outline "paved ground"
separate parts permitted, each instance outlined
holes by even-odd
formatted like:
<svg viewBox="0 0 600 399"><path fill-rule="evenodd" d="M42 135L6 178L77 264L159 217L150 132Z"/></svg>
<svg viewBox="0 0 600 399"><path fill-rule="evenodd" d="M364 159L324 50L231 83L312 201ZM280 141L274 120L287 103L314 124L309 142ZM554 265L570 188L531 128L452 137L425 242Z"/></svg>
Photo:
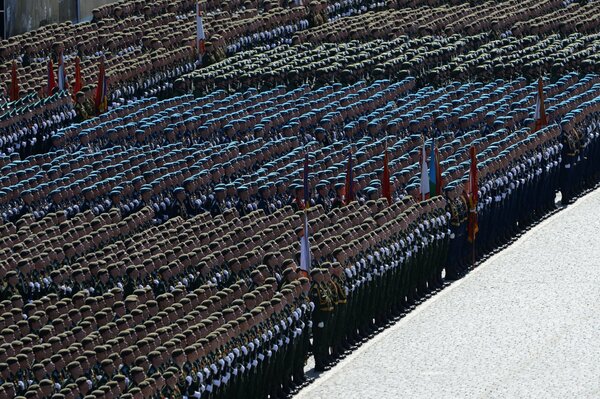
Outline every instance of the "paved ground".
<svg viewBox="0 0 600 399"><path fill-rule="evenodd" d="M297 395L296 399L446 398L600 398L600 189L540 224L507 249L490 259L468 275L419 307L404 319L372 340Z"/></svg>

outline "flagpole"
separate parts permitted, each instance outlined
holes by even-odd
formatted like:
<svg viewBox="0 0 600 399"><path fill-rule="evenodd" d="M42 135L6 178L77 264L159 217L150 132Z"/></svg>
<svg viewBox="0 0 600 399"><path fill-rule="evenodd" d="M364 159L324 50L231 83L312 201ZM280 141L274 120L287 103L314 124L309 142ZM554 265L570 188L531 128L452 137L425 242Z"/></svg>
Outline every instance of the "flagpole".
<svg viewBox="0 0 600 399"><path fill-rule="evenodd" d="M389 197L388 206L391 206L394 202L393 194L392 192L391 177L390 164L389 166L390 160L390 156L388 155L388 151L389 133L387 127L385 130L385 150L386 164L388 171L387 181L385 182L388 187L389 191Z"/></svg>
<svg viewBox="0 0 600 399"><path fill-rule="evenodd" d="M349 167L347 171L349 173L349 177L347 177L349 180L348 188L352 191L354 190L353 183L353 166L352 162L353 150L353 140L354 132L350 138L350 153L348 161L349 163ZM347 192L345 193L346 197L349 197L349 193ZM347 205L351 202L346 202L346 206Z"/></svg>
<svg viewBox="0 0 600 399"><path fill-rule="evenodd" d="M422 178L421 180L423 180L423 165L427 165L426 148L426 138L424 134L422 134L423 141L421 166ZM422 201L426 201L426 195L422 188ZM421 182L421 187L423 187L423 182ZM427 178L429 179L428 172L427 174Z"/></svg>
<svg viewBox="0 0 600 399"><path fill-rule="evenodd" d="M430 190L429 173L427 162L426 147L426 140L424 134L421 135L422 141L422 145L419 166L421 170L420 177L420 190L422 201L426 201L428 193L431 196Z"/></svg>
<svg viewBox="0 0 600 399"><path fill-rule="evenodd" d="M303 178L304 188L303 193L304 199L303 216L304 214L303 227L303 236L301 240L301 251L300 268L304 270L308 277L310 277L310 270L312 266L312 258L310 252L310 246L308 232L308 208L310 205L310 196L308 186L309 182L308 169L308 154L306 146L306 139L304 136L303 141L304 158L303 173ZM304 240L304 250L303 252L302 243ZM303 257L305 263L303 269Z"/></svg>
<svg viewBox="0 0 600 399"><path fill-rule="evenodd" d="M343 203L346 207L350 202L356 198L354 198L353 171L354 166L353 163L353 146L352 137L350 137L350 145L348 158L346 168L344 195Z"/></svg>
<svg viewBox="0 0 600 399"><path fill-rule="evenodd" d="M470 194L469 203L469 224L472 224L471 220L473 217L472 213L473 213L473 170L472 166L469 170L469 190ZM475 242L477 239L475 234L473 234L473 241L471 247L471 267L475 270ZM470 162L473 162L472 158Z"/></svg>
<svg viewBox="0 0 600 399"><path fill-rule="evenodd" d="M472 250L472 267L475 268L476 260L476 234L473 235ZM476 212L476 208L475 210L470 211L472 212Z"/></svg>
<svg viewBox="0 0 600 399"><path fill-rule="evenodd" d="M477 186L477 161L475 153L475 149L472 145L470 149L471 166L469 170L469 192L468 196L469 204L469 233L472 237L472 266L475 267L476 259L476 239L477 233L476 229L477 225L476 219L477 215L477 206L476 201L478 201Z"/></svg>
<svg viewBox="0 0 600 399"><path fill-rule="evenodd" d="M384 146L384 163L383 180L382 184L384 192L382 192L388 201L388 206L391 206L393 201L392 197L391 182L389 167L388 144L388 131L389 130L385 129Z"/></svg>
<svg viewBox="0 0 600 399"><path fill-rule="evenodd" d="M473 240L472 251L472 265L474 269L476 261L475 252L475 247L476 239Z"/></svg>

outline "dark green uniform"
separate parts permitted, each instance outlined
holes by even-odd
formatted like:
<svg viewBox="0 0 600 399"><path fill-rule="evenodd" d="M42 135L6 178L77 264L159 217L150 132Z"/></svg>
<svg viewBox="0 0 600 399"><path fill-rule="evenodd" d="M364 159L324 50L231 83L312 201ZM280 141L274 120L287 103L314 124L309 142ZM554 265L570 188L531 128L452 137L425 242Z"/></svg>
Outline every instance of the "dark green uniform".
<svg viewBox="0 0 600 399"><path fill-rule="evenodd" d="M326 326L334 309L333 305L331 292L325 283L313 283L309 294L311 301L316 305L313 314L313 324L312 328L313 334L313 354L315 358L315 369L318 371L323 371L327 365L328 359L328 347Z"/></svg>

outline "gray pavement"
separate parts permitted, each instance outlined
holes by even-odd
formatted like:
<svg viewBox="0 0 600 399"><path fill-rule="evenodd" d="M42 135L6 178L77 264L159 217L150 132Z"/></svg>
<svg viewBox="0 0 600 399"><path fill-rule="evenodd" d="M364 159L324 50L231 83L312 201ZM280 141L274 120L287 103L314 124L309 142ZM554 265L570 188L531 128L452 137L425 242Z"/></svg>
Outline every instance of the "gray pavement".
<svg viewBox="0 0 600 399"><path fill-rule="evenodd" d="M507 249L491 258L462 280L456 282L422 305L398 323L373 339L297 395L296 399L411 398L600 398L600 189L536 226Z"/></svg>

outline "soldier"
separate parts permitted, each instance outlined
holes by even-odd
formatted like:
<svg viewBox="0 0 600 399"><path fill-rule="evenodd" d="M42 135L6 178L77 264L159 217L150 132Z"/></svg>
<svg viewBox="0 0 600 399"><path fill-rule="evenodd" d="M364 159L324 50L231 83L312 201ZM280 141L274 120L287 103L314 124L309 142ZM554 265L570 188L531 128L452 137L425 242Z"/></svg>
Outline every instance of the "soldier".
<svg viewBox="0 0 600 399"><path fill-rule="evenodd" d="M183 398L183 394L182 394L178 385L178 379L176 375L171 371L166 371L163 375L165 381L165 385L161 392L162 397L166 398L181 399Z"/></svg>
<svg viewBox="0 0 600 399"><path fill-rule="evenodd" d="M78 92L76 96L76 100L75 109L77 116L75 120L76 123L79 123L90 118L91 116L92 115L88 114L88 110L86 106L85 105L85 93L81 92Z"/></svg>
<svg viewBox="0 0 600 399"><path fill-rule="evenodd" d="M225 205L224 201L226 196L225 188L222 184L215 187L214 196L210 199L206 205L206 210L211 213L212 216L216 216L222 214L225 210Z"/></svg>
<svg viewBox="0 0 600 399"><path fill-rule="evenodd" d="M343 183L336 183L335 185L335 189L336 195L332 202L332 208L340 208L344 206L344 196L345 184Z"/></svg>
<svg viewBox="0 0 600 399"><path fill-rule="evenodd" d="M326 183L322 182L316 185L317 192L317 196L314 203L322 205L325 211L328 212L332 207L333 206L328 194L327 190L327 186Z"/></svg>
<svg viewBox="0 0 600 399"><path fill-rule="evenodd" d="M239 218L240 217L246 216L254 210L254 204L250 201L248 193L248 188L245 186L239 186L237 192L238 198L235 207L237 210Z"/></svg>
<svg viewBox="0 0 600 399"><path fill-rule="evenodd" d="M449 186L448 191L450 195L448 202L450 208L449 211L451 215L451 224L453 228L453 255L451 258L454 266L450 268L450 274L447 270L447 279L453 279L461 276L467 271L468 265L467 223L468 209L467 195L460 184L456 186ZM457 191L461 190L460 196Z"/></svg>
<svg viewBox="0 0 600 399"><path fill-rule="evenodd" d="M197 213L194 207L185 191L183 187L179 187L174 190L175 200L172 205L171 204L172 209L170 213L170 217L180 216L184 219L190 218L196 215Z"/></svg>
<svg viewBox="0 0 600 399"><path fill-rule="evenodd" d="M315 268L310 273L312 283L309 295L311 302L315 303L315 308L313 312L312 328L313 334L313 354L315 358L315 371L324 371L330 369L330 365L328 363L328 359L327 324L329 322L331 314L334 308L330 291L327 286L323 273L321 269Z"/></svg>
<svg viewBox="0 0 600 399"><path fill-rule="evenodd" d="M257 204L257 208L263 211L266 215L270 215L273 211L272 203L271 203L270 199L269 187L265 186L261 186L258 192L259 198Z"/></svg>
<svg viewBox="0 0 600 399"><path fill-rule="evenodd" d="M335 261L332 266L331 280L330 284L332 288L336 293L336 301L335 306L336 320L335 324L332 328L333 337L332 342L332 356L335 358L343 357L347 349L348 344L346 336L347 322L347 301L348 295L345 281L346 275L341 264ZM334 250L333 256L337 258L336 254ZM342 256L338 251L337 255Z"/></svg>
<svg viewBox="0 0 600 399"><path fill-rule="evenodd" d="M578 162L580 149L580 140L578 132L567 123L563 123L562 136L562 147L563 145L562 156L563 161L562 164L561 191L562 197L561 201L563 205L571 204L575 195L574 172Z"/></svg>

